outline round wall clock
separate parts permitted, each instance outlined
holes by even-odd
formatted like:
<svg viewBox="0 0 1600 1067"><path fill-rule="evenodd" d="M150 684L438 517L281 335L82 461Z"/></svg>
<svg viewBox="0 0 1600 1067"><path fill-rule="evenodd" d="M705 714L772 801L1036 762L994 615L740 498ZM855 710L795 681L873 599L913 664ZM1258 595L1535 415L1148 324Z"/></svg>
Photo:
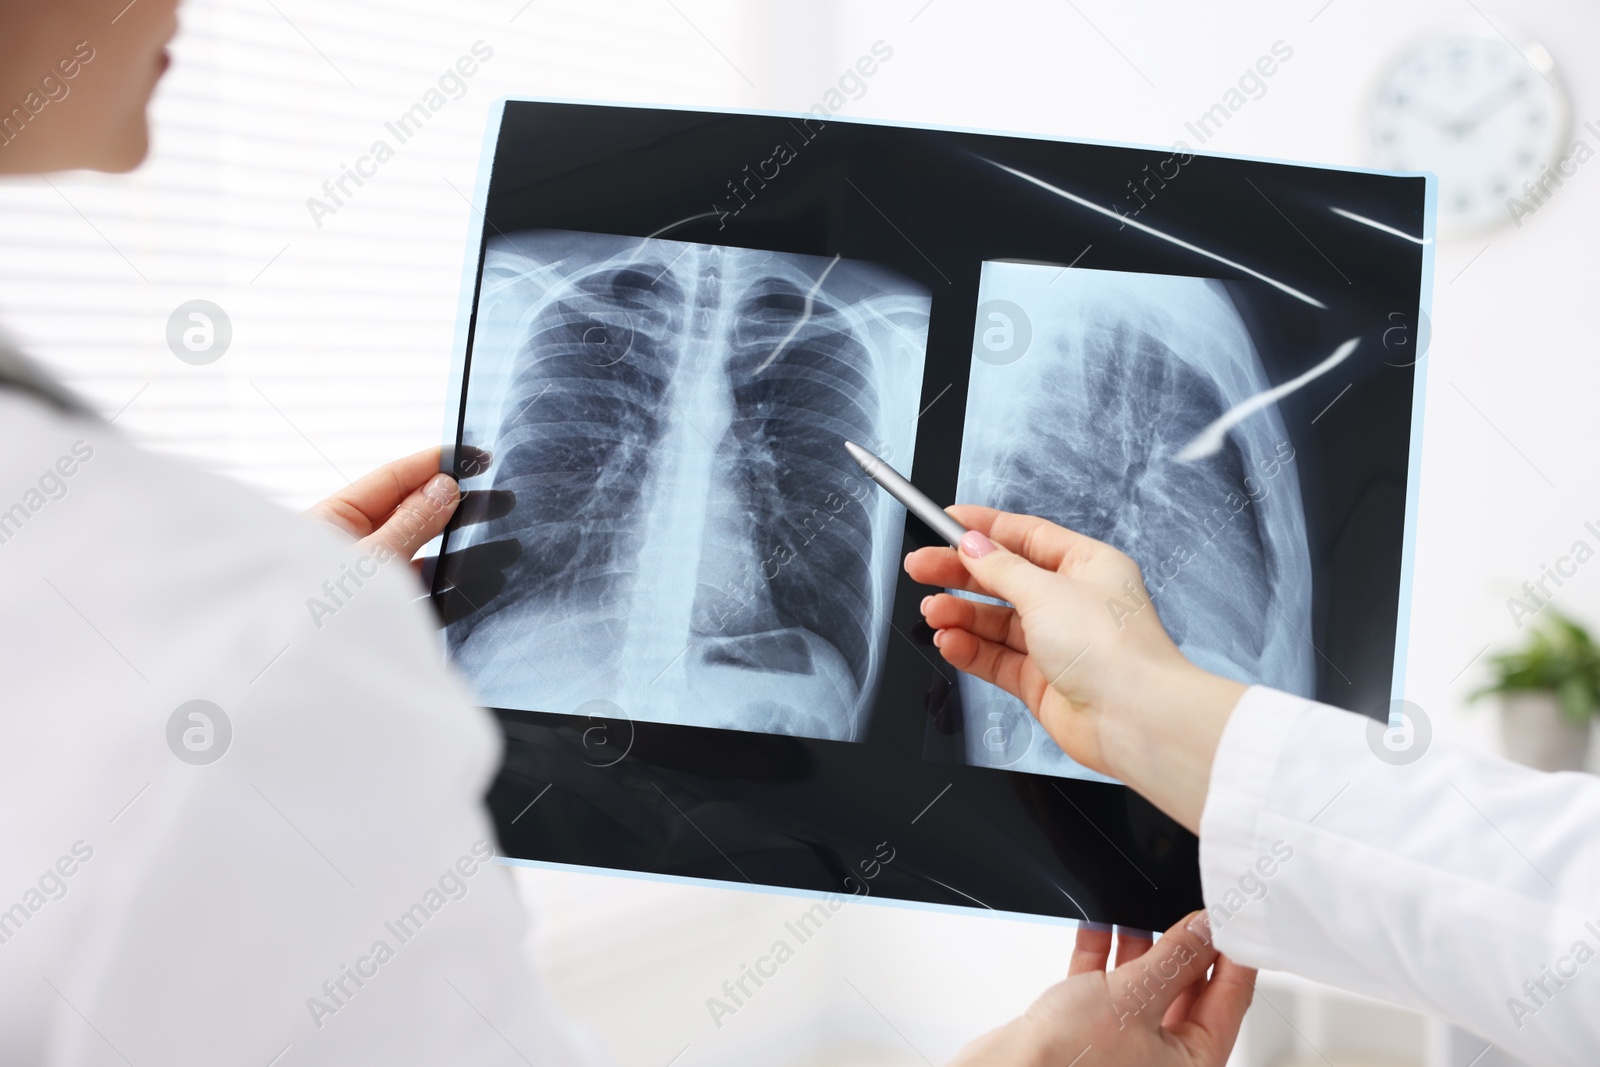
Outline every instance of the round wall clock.
<svg viewBox="0 0 1600 1067"><path fill-rule="evenodd" d="M1487 27L1482 32L1460 31L1436 35L1413 46L1394 60L1382 78L1369 115L1374 164L1383 169L1433 171L1438 177L1438 221L1442 235L1465 235L1520 221L1544 204L1575 171L1577 154L1589 155L1567 145L1570 109L1548 50L1535 43L1515 43Z"/></svg>

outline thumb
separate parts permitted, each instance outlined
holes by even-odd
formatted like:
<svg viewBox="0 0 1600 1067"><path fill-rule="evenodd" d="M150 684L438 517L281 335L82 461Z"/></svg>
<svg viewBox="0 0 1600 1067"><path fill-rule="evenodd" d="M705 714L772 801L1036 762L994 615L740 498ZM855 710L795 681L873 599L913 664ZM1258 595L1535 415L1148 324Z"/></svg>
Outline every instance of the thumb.
<svg viewBox="0 0 1600 1067"><path fill-rule="evenodd" d="M436 475L402 501L380 527L362 541L365 546L386 549L401 559L409 561L423 545L443 531L460 502L459 488L455 480L447 474Z"/></svg>
<svg viewBox="0 0 1600 1067"><path fill-rule="evenodd" d="M1165 932L1156 945L1143 955L1116 968L1109 979L1111 995L1124 1003L1128 1014L1140 1014L1147 1008L1151 1026L1158 1025L1167 1009L1189 987L1204 977L1219 953L1212 943L1208 919L1203 911L1187 916Z"/></svg>
<svg viewBox="0 0 1600 1067"><path fill-rule="evenodd" d="M1022 556L1005 549L977 530L969 530L961 537L957 554L962 563L988 594L1010 602L1021 613L1043 600L1054 574L1037 566Z"/></svg>

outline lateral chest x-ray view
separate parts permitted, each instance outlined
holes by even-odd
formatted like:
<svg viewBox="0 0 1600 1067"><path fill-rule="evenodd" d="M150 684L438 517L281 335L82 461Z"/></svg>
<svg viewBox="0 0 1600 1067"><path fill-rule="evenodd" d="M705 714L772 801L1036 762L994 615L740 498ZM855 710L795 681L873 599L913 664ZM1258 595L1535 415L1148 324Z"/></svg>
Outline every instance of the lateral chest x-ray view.
<svg viewBox="0 0 1600 1067"><path fill-rule="evenodd" d="M520 547L501 595L446 633L454 657L492 706L850 741L858 738L877 689L900 546L898 507L872 488L839 445L844 438L873 442L900 463L911 463L930 303L928 292L885 269L867 263L704 244L544 230L495 237L486 247L462 439L491 453L488 484L515 497L508 514L458 534L457 549L508 539Z"/></svg>
<svg viewBox="0 0 1600 1067"><path fill-rule="evenodd" d="M1214 454L1188 459L1185 448L1226 411L1267 390L1269 384L1249 332L1222 285L1210 279L986 261L980 277L978 317L958 486L959 500L1044 517L1122 550L1141 566L1147 591L1170 635L1191 661L1222 675L1311 697L1314 689L1311 631L1312 573L1294 451L1279 411L1270 406L1238 422ZM975 764L1110 781L1067 757L1015 697L965 674L959 680L967 717L967 757ZM1146 605L1133 589L1107 609L1123 621Z"/></svg>

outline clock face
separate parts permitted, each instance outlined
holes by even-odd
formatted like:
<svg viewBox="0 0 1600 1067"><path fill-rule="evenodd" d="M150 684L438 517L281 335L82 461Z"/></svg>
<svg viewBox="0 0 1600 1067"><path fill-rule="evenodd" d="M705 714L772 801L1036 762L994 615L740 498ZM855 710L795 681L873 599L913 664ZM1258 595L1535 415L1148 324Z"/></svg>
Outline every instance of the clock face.
<svg viewBox="0 0 1600 1067"><path fill-rule="evenodd" d="M1566 153L1568 110L1543 48L1534 44L1521 52L1502 37L1461 34L1437 38L1403 55L1384 78L1372 107L1371 124L1374 162L1383 169L1432 171L1438 176L1438 218L1441 232L1463 234L1514 221L1512 197L1530 208L1549 195L1537 185L1549 166L1553 171ZM1555 190L1554 181L1546 181L1546 189Z"/></svg>

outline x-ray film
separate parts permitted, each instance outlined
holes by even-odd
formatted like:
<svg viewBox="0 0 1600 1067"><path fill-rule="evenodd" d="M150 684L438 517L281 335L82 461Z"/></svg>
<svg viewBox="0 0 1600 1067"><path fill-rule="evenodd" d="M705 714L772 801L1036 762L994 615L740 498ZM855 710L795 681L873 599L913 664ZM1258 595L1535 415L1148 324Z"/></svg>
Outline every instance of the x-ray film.
<svg viewBox="0 0 1600 1067"><path fill-rule="evenodd" d="M929 293L896 273L864 262L714 245L537 229L495 236L486 245L463 424L463 442L488 451L491 465L474 482L515 498L507 514L458 533L454 549L510 541L515 557L499 595L446 631L453 657L487 703L497 707L850 741L861 736L881 672L900 545L902 512L864 478L841 446L847 437L910 465L930 308Z"/></svg>
<svg viewBox="0 0 1600 1067"><path fill-rule="evenodd" d="M1073 765L1018 703L946 662L918 606L931 591L903 572L903 555L944 539L860 473L843 442L869 447L937 503L974 502L1047 517L1127 551L1145 582L1105 608L1133 624L1156 616L1200 667L1382 718L1403 690L1433 256L1432 179L1036 137L907 126L843 118L512 99L492 105L473 211L443 430L444 464L467 493L443 536L431 594L450 655L500 724L505 760L486 797L506 861L1160 929L1202 904L1197 839L1130 789Z"/></svg>
<svg viewBox="0 0 1600 1067"><path fill-rule="evenodd" d="M1311 632L1312 571L1294 449L1277 406L1265 405L1233 425L1215 453L1190 459L1186 448L1223 415L1270 388L1250 333L1223 285L1210 279L990 261L983 264L958 486L959 500L1044 517L1120 549L1139 563L1150 600L1133 587L1106 607L1120 625L1151 605L1188 659L1223 676L1312 696L1315 682ZM965 674L958 680L965 710L967 758L973 764L1109 781L1063 754L1018 700L987 683Z"/></svg>

